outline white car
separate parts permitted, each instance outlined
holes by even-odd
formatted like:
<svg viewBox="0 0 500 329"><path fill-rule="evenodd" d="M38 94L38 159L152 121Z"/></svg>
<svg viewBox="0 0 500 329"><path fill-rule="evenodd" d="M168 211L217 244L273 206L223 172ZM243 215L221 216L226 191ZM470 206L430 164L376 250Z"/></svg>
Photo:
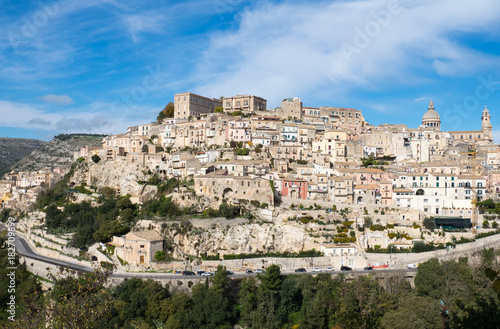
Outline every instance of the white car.
<svg viewBox="0 0 500 329"><path fill-rule="evenodd" d="M418 267L418 265L412 264L407 264L407 268L410 269L417 269Z"/></svg>
<svg viewBox="0 0 500 329"><path fill-rule="evenodd" d="M312 268L311 267L311 272L321 272L322 270L316 267Z"/></svg>
<svg viewBox="0 0 500 329"><path fill-rule="evenodd" d="M258 273L262 273L265 272L261 269L257 269L253 272Z"/></svg>
<svg viewBox="0 0 500 329"><path fill-rule="evenodd" d="M328 267L323 270L327 271L334 271L334 268L332 267Z"/></svg>
<svg viewBox="0 0 500 329"><path fill-rule="evenodd" d="M205 272L200 275L202 276L210 276L213 274L210 272Z"/></svg>

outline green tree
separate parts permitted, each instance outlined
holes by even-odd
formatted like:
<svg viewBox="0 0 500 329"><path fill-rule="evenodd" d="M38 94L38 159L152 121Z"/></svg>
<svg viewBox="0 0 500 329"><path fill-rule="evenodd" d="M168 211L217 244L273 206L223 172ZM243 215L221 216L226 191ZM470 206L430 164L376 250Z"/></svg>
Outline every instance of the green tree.
<svg viewBox="0 0 500 329"><path fill-rule="evenodd" d="M423 221L423 226L427 229L431 230L433 232L436 227L436 226L435 222L433 218L426 217Z"/></svg>
<svg viewBox="0 0 500 329"><path fill-rule="evenodd" d="M226 267L219 265L212 279L212 284L211 291L216 294L223 294L226 290L228 286L229 278L228 280L228 275L226 271Z"/></svg>
<svg viewBox="0 0 500 329"><path fill-rule="evenodd" d="M443 323L441 311L441 306L437 300L429 297L410 296L399 304L396 310L387 312L381 320L381 328L388 329L419 329L424 328L433 329L431 328L439 329L443 327Z"/></svg>
<svg viewBox="0 0 500 329"><path fill-rule="evenodd" d="M101 159L97 154L94 154L91 158L91 160L95 163L99 163Z"/></svg>
<svg viewBox="0 0 500 329"><path fill-rule="evenodd" d="M110 318L112 306L112 296L109 290L104 287L109 278L110 272L104 271L97 271L94 273L85 273L82 277L76 278L71 276L64 279L57 279L53 291L50 295L53 302L46 304L46 313L41 315L51 324L51 328L93 328L98 327L104 323Z"/></svg>
<svg viewBox="0 0 500 329"><path fill-rule="evenodd" d="M279 265L274 264L269 266L264 273L258 273L257 278L262 282L258 289L269 291L274 294L278 293L280 289L282 281L283 280L281 274Z"/></svg>
<svg viewBox="0 0 500 329"><path fill-rule="evenodd" d="M244 326L251 326L254 315L257 305L257 286L255 278L251 277L246 279L241 282L240 288L238 296L238 300L240 307L240 315L241 321Z"/></svg>

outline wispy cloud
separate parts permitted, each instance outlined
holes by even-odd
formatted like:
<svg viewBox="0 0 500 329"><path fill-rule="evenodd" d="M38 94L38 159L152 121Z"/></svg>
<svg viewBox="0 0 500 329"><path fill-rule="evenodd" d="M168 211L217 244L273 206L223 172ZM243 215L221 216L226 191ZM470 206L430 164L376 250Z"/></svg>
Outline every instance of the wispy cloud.
<svg viewBox="0 0 500 329"><path fill-rule="evenodd" d="M132 40L136 43L140 41L140 34L151 32L161 34L163 34L162 26L166 20L165 16L159 14L149 13L138 15L131 15L124 17L125 23L131 35Z"/></svg>
<svg viewBox="0 0 500 329"><path fill-rule="evenodd" d="M45 102L60 105L69 105L73 103L73 99L67 95L56 95L50 94L42 97L40 98Z"/></svg>
<svg viewBox="0 0 500 329"><path fill-rule="evenodd" d="M415 102L418 102L423 101L429 99L425 96L418 98L415 99Z"/></svg>
<svg viewBox="0 0 500 329"><path fill-rule="evenodd" d="M389 22L348 60L342 48L343 43L355 46L358 33L366 34L371 22L377 23L377 14L386 11L390 2L379 0L364 1L314 2L284 2L276 4L264 3L241 13L237 28L229 31L214 33L195 74L201 77L198 81L198 92L226 95L249 92L266 97L273 102L278 102L281 97L322 94L328 92L334 97L347 85L351 89L360 87L374 89L399 84L407 84L434 74L438 76L457 76L477 71L500 61L498 56L481 53L457 41L456 35L471 33L492 33L493 26L497 26L500 18L500 3L494 0L480 0L475 3L464 0L431 2L427 1L401 1L401 13L391 15Z"/></svg>
<svg viewBox="0 0 500 329"><path fill-rule="evenodd" d="M46 127L50 127L52 123L50 121L44 120L40 118L36 118L29 120L27 123L29 124L38 125Z"/></svg>

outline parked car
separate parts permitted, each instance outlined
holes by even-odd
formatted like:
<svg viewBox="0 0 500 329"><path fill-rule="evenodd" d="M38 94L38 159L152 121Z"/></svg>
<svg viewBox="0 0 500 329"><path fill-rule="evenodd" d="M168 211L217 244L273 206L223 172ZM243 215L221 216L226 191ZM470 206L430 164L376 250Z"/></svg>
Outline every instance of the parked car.
<svg viewBox="0 0 500 329"><path fill-rule="evenodd" d="M341 266L341 271L352 271L352 268L347 266Z"/></svg>
<svg viewBox="0 0 500 329"><path fill-rule="evenodd" d="M91 259L93 261L98 261L98 258L96 256L92 256Z"/></svg>
<svg viewBox="0 0 500 329"><path fill-rule="evenodd" d="M200 275L202 276L209 276L213 275L213 274L209 272L205 272Z"/></svg>
<svg viewBox="0 0 500 329"><path fill-rule="evenodd" d="M255 272L256 273L264 273L264 270L260 269L256 269Z"/></svg>
<svg viewBox="0 0 500 329"><path fill-rule="evenodd" d="M314 267L310 269L312 270L310 271L315 272L321 272L322 270L316 267Z"/></svg>
<svg viewBox="0 0 500 329"><path fill-rule="evenodd" d="M368 267L364 267L364 270L371 271L369 270L374 270L374 268L370 266L366 266Z"/></svg>
<svg viewBox="0 0 500 329"><path fill-rule="evenodd" d="M328 267L323 270L327 271L334 271L334 268L332 267Z"/></svg>
<svg viewBox="0 0 500 329"><path fill-rule="evenodd" d="M407 268L410 269L417 269L418 267L418 265L412 264L407 264Z"/></svg>
<svg viewBox="0 0 500 329"><path fill-rule="evenodd" d="M202 275L206 272L202 270L198 270L200 271L197 271L197 275L201 276Z"/></svg>
<svg viewBox="0 0 500 329"><path fill-rule="evenodd" d="M194 272L190 271L186 271L188 270L184 271L183 270L182 275L196 275Z"/></svg>
<svg viewBox="0 0 500 329"><path fill-rule="evenodd" d="M253 271L249 269L246 269L245 273L246 271L246 274L253 274Z"/></svg>
<svg viewBox="0 0 500 329"><path fill-rule="evenodd" d="M232 271L227 270L226 273L226 275L232 275L235 273Z"/></svg>
<svg viewBox="0 0 500 329"><path fill-rule="evenodd" d="M294 270L296 271L294 272L307 272L305 268L298 268Z"/></svg>

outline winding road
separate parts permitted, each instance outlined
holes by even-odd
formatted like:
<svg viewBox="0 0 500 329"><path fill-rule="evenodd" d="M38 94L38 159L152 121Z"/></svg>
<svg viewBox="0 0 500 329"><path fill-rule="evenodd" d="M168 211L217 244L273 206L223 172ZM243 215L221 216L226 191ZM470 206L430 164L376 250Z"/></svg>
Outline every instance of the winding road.
<svg viewBox="0 0 500 329"><path fill-rule="evenodd" d="M73 263L37 254L31 247L24 237L17 232L16 231L15 245L17 254L24 257L40 261L48 264L65 267L66 268L82 272L94 272L94 268L76 263ZM205 278L198 276L185 276L180 274L162 273L134 272L114 272L111 276L111 278L125 279L126 278L137 278L163 280L168 279L181 279ZM402 272L402 269L384 269L382 270L369 271L363 270L354 270L346 272L339 271L317 272L303 272L299 273L293 272L282 272L283 275L302 274L310 274L315 275L321 273L329 273L333 275L344 274L365 274L377 272L382 272L386 274ZM230 276L236 278L240 278L252 276L257 274L238 273L238 272ZM411 275L418 270L416 269L405 269L406 275ZM0 232L6 229L5 225L0 223Z"/></svg>

